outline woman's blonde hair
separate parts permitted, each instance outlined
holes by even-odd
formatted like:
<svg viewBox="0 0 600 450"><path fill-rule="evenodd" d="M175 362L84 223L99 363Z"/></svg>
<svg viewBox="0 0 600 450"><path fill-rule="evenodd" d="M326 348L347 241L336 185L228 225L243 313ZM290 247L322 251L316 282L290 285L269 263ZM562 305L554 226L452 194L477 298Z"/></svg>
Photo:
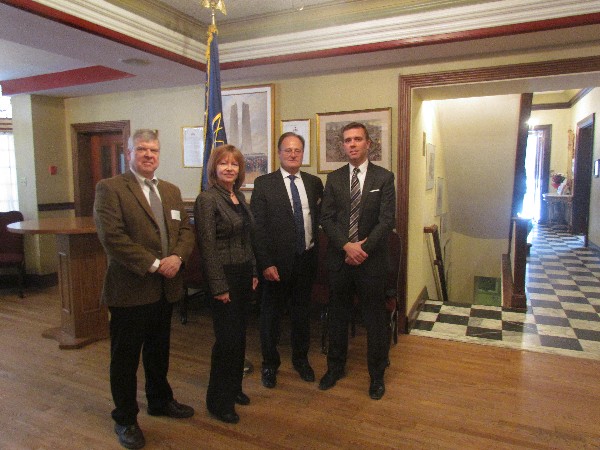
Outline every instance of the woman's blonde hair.
<svg viewBox="0 0 600 450"><path fill-rule="evenodd" d="M213 149L209 158L207 170L208 180L208 184L211 186L218 184L217 169L217 163L227 156L227 154L231 154L236 162L238 163L239 169L238 176L234 184L234 189L238 190L245 180L245 163L244 156L238 148L232 145L227 144L220 146Z"/></svg>

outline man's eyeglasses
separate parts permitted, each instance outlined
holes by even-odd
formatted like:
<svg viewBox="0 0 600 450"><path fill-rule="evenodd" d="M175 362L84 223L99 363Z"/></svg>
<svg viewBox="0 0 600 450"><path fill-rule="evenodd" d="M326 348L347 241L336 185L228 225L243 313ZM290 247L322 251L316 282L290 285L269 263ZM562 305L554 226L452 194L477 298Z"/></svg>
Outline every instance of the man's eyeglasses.
<svg viewBox="0 0 600 450"><path fill-rule="evenodd" d="M135 148L135 151L139 153L145 153L148 151L155 155L159 154L160 150L158 149L150 148L142 146L139 146Z"/></svg>
<svg viewBox="0 0 600 450"><path fill-rule="evenodd" d="M304 151L301 149L297 149L285 148L287 149L283 149L282 152L288 155L293 154L300 154Z"/></svg>

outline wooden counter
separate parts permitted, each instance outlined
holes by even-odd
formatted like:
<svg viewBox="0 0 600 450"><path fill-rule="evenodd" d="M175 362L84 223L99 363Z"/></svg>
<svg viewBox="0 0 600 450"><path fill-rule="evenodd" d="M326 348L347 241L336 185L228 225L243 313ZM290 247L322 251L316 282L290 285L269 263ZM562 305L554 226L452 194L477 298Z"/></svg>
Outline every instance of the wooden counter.
<svg viewBox="0 0 600 450"><path fill-rule="evenodd" d="M78 217L76 218L50 218L12 223L7 227L11 232L23 234L54 234L57 240L59 285L61 302L61 326L45 331L43 337L55 339L59 342L59 348L66 349L80 348L97 340L107 338L109 334L108 321L108 308L101 304L101 293L106 267L106 256L97 236L93 217Z"/></svg>

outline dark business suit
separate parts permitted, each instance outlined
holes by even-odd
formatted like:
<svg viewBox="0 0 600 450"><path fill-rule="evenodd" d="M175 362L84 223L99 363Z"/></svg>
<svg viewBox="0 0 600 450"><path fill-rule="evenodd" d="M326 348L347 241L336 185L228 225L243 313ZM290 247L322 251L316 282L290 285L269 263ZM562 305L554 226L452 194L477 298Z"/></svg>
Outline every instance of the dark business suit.
<svg viewBox="0 0 600 450"><path fill-rule="evenodd" d="M382 378L386 367L389 348L389 341L386 330L387 318L385 307L385 285L387 270L387 238L395 223L395 193L393 173L369 162L359 207L358 240L367 239L362 248L369 256L361 265L353 266L345 263L345 252L342 248L349 240L350 206L350 165L346 165L328 175L324 193L321 215L321 224L329 239L327 258L332 294L329 313L330 327L330 340L328 356L328 369L336 371L343 370L346 362L348 342L348 328L352 305L352 293L356 292L359 296L363 320L367 330L368 349L367 354L369 372L372 378Z"/></svg>
<svg viewBox="0 0 600 450"><path fill-rule="evenodd" d="M115 410L111 413L116 422L122 425L134 424L139 411L136 399L136 374L141 350L146 377L146 392L149 408L159 410L174 398L167 379L169 355L172 304L183 297L183 281L181 273L170 279L148 271L155 260L174 254L186 261L192 251L194 238L179 190L175 185L161 180L157 186L161 198L169 241L169 255L162 255L159 229L149 204L135 175L129 171L124 174L100 181L96 187L94 214L99 238L107 254L108 264L101 299L109 306L111 314L111 389L115 403Z"/></svg>
<svg viewBox="0 0 600 450"><path fill-rule="evenodd" d="M212 296L211 302L215 340L211 357L211 370L206 399L208 409L214 413L226 414L234 412L235 396L241 392L246 341L246 304L252 294L252 278L256 273L251 241L252 225L252 215L243 195L240 191L235 191L240 205L234 205L227 190L217 184L197 196L194 212L198 242L203 270ZM230 302L224 303L213 297L229 291Z"/></svg>
<svg viewBox="0 0 600 450"><path fill-rule="evenodd" d="M254 245L258 270L261 274L267 267L276 266L281 281L265 281L261 309L261 345L263 357L263 367L276 370L280 364L280 356L277 350L280 318L288 298L291 324L292 362L296 368L308 362L308 353L310 338L309 313L310 295L316 272L318 259L318 247L317 243L320 205L323 192L323 184L320 178L303 172L298 172L306 191L310 213L313 240L311 248L300 254L296 252L297 233L292 206L281 170L258 177L255 181L251 204L255 219L255 234Z"/></svg>

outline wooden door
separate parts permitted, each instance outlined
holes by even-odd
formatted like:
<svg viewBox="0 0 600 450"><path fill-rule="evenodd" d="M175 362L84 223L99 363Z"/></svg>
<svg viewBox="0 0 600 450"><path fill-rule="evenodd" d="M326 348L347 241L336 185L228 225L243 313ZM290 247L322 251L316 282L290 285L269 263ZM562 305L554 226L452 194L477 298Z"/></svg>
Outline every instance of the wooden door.
<svg viewBox="0 0 600 450"><path fill-rule="evenodd" d="M96 183L102 179L114 176L126 170L125 151L130 133L129 121L120 121L116 122L105 122L78 124L72 124L72 134L75 206L75 214L79 217L92 216Z"/></svg>
<svg viewBox="0 0 600 450"><path fill-rule="evenodd" d="M587 246L590 195L592 171L594 128L595 119L594 114L577 123L576 143L574 165L572 210L572 230L573 234L584 235L585 245Z"/></svg>

